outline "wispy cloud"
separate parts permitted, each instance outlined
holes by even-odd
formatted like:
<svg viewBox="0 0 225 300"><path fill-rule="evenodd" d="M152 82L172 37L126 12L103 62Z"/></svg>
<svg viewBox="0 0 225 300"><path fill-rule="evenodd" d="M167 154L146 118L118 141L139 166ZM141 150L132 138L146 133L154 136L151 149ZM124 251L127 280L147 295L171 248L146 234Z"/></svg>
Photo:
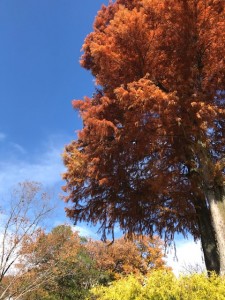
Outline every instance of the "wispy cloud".
<svg viewBox="0 0 225 300"><path fill-rule="evenodd" d="M37 153L39 154L28 153L22 146L12 142L10 144L17 150L18 154L26 154L26 156L22 156L18 155L11 156L7 159L0 159L0 192L7 192L7 190L19 182L27 180L30 181L37 181L41 183L46 186L53 186L61 181L61 174L64 170L64 168L61 157L61 152L62 154L64 144L55 142L54 138L49 138L49 141L45 143Z"/></svg>
<svg viewBox="0 0 225 300"><path fill-rule="evenodd" d="M10 144L14 150L15 150L22 154L26 154L27 152L24 147L23 147L17 143L15 143L11 142Z"/></svg>
<svg viewBox="0 0 225 300"><path fill-rule="evenodd" d="M0 132L0 142L5 140L6 136L4 133Z"/></svg>
<svg viewBox="0 0 225 300"><path fill-rule="evenodd" d="M4 151L9 156L3 155L0 156L0 206L7 205L12 190L19 182L28 181L32 181L39 182L43 185L45 190L47 189L51 197L50 201L56 208L52 217L51 220L46 220L46 228L50 229L55 226L56 221L62 223L68 220L64 211L65 203L60 199L60 195L63 193L61 189L63 183L61 175L65 170L62 160L61 155L63 151L64 144L68 143L68 136L57 135L51 136L43 143L32 152L28 151L21 146L11 141L9 137L7 137L7 143L4 142Z"/></svg>

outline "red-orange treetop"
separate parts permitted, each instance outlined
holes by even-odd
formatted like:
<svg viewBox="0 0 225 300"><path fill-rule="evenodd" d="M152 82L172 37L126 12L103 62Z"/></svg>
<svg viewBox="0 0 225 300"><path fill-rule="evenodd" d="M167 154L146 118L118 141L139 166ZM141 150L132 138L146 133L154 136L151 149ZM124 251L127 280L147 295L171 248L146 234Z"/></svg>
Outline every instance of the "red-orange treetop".
<svg viewBox="0 0 225 300"><path fill-rule="evenodd" d="M167 239L172 239L175 232L185 233L190 232L197 238L199 232L197 214L199 203L205 202L204 189L208 186L215 184L219 187L223 185L224 167L223 157L225 144L224 135L225 103L224 99L225 81L225 20L225 1L207 0L117 0L100 10L96 18L93 32L88 35L83 46L84 53L81 59L81 65L92 72L99 87L98 91L90 98L73 102L73 106L80 111L84 126L79 133L78 139L66 147L64 154L64 162L67 168L64 178L66 182L64 189L67 193L66 201L72 202L72 206L67 209L67 215L76 221L100 222L103 233L112 230L117 222L125 233L143 233L152 234L155 230L161 235L165 233Z"/></svg>

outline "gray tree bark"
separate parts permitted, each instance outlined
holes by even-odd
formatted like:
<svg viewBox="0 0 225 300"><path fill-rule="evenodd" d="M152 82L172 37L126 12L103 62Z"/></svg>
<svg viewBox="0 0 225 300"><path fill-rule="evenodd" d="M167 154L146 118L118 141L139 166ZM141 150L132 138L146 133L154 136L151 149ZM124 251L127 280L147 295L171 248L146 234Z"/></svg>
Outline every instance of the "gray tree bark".
<svg viewBox="0 0 225 300"><path fill-rule="evenodd" d="M209 204L209 208L211 216L212 224L215 233L215 237L217 246L218 255L219 253L220 269L219 274L221 275L225 275L225 191L224 187L215 187L212 189L208 190L207 195L207 199Z"/></svg>

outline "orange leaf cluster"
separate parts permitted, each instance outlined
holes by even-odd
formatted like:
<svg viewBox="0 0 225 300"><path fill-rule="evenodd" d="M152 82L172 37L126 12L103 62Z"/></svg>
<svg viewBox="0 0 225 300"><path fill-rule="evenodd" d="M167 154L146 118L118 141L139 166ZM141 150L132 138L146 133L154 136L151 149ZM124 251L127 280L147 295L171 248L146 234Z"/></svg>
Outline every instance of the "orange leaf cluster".
<svg viewBox="0 0 225 300"><path fill-rule="evenodd" d="M90 256L96 263L97 268L102 272L109 272L113 277L117 279L132 273L138 275L142 274L145 275L149 272L155 269L168 269L165 265L163 258L162 249L162 245L161 241L157 238L142 237L135 236L132 241L124 238L116 239L112 245L107 244L100 241L89 240L87 244L86 243L86 248Z"/></svg>

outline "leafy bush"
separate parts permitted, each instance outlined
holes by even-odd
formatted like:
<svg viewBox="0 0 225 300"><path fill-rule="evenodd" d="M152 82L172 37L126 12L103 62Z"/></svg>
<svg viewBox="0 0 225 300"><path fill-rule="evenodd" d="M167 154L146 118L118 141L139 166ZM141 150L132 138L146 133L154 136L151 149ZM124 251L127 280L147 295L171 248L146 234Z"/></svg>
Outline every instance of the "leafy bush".
<svg viewBox="0 0 225 300"><path fill-rule="evenodd" d="M97 286L91 290L91 296L86 300L164 300L205 300L209 299L218 300L225 300L225 279L214 274L213 273L209 279L205 274L194 274L190 276L182 276L178 278L175 277L172 272L167 271L154 271L147 276L149 277L136 277L132 275L112 283L109 287Z"/></svg>

